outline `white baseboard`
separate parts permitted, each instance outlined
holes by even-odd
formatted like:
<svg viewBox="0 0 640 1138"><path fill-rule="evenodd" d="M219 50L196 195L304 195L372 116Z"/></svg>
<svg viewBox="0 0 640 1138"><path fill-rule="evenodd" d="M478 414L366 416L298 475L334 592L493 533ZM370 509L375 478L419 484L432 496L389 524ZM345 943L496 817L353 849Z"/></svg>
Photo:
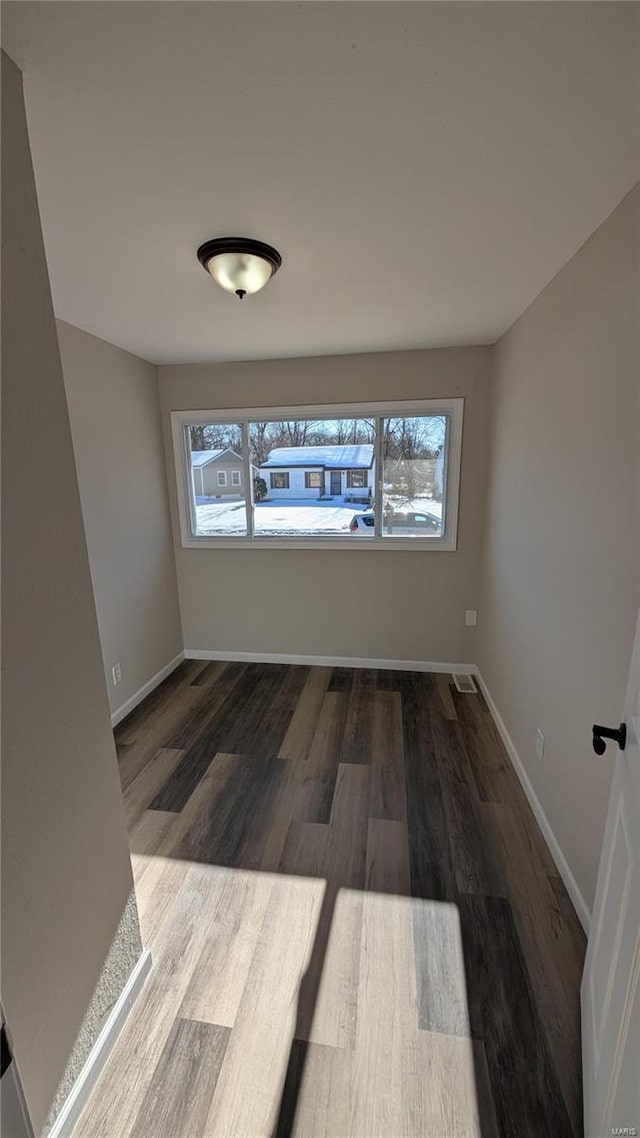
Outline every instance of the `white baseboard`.
<svg viewBox="0 0 640 1138"><path fill-rule="evenodd" d="M273 653L189 649L185 649L184 655L186 659L217 660L240 662L275 663L298 665L357 668L403 670L429 672L475 674L476 670L475 665L462 663L350 657L305 655Z"/></svg>
<svg viewBox="0 0 640 1138"><path fill-rule="evenodd" d="M103 1026L64 1104L45 1138L69 1138L83 1108L101 1073L103 1068L152 967L151 951L145 948L135 965L123 990Z"/></svg>
<svg viewBox="0 0 640 1138"><path fill-rule="evenodd" d="M114 727L119 723L177 667L184 660L185 656L184 650L176 656L137 691L111 715L111 726Z"/></svg>
<svg viewBox="0 0 640 1138"><path fill-rule="evenodd" d="M503 720L480 672L476 667L475 673L507 752L544 837L553 859L567 890L586 935L590 934L591 912L582 894L549 821Z"/></svg>

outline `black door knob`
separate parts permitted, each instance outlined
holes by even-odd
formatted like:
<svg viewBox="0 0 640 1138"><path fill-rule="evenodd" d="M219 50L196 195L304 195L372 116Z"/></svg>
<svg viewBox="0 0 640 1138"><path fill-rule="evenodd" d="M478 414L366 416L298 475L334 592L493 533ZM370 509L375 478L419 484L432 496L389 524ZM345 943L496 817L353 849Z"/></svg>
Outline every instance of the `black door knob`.
<svg viewBox="0 0 640 1138"><path fill-rule="evenodd" d="M604 755L606 748L606 740L609 739L617 742L619 749L624 751L626 744L626 724L622 722L618 728L609 728L595 724L593 726L593 748L597 755Z"/></svg>

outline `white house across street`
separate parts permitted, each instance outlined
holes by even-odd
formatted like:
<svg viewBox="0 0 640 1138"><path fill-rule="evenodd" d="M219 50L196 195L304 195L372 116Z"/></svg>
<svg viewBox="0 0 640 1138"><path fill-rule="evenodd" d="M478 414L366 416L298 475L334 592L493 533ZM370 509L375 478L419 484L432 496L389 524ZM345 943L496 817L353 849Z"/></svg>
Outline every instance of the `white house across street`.
<svg viewBox="0 0 640 1138"><path fill-rule="evenodd" d="M268 500L342 499L353 502L368 504L373 500L375 483L374 462L374 448L372 444L345 444L341 445L282 447L273 449L260 468L260 475L266 483Z"/></svg>

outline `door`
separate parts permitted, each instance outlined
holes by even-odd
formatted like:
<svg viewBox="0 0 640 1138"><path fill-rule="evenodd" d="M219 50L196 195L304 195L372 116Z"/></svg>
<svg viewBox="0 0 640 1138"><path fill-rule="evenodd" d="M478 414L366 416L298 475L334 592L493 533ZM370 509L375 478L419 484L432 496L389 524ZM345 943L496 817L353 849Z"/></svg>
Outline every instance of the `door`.
<svg viewBox="0 0 640 1138"><path fill-rule="evenodd" d="M331 471L330 479L331 493L332 496L341 496L341 471Z"/></svg>
<svg viewBox="0 0 640 1138"><path fill-rule="evenodd" d="M640 620L639 616L624 709L626 741L623 751L614 740L607 745L616 749L615 766L581 993L582 1003L583 1067L586 1138L640 1134Z"/></svg>

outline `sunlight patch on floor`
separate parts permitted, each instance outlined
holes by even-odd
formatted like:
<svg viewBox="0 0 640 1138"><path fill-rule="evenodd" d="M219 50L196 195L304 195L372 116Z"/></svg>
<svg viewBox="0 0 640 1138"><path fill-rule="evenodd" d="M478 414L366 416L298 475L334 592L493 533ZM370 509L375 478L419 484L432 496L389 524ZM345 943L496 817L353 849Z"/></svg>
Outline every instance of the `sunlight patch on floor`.
<svg viewBox="0 0 640 1138"><path fill-rule="evenodd" d="M277 1127L287 1073L297 1072L292 1133L303 1138L408 1134L481 1138L476 1075L479 1045L470 1040L460 923L456 906L389 893L337 888L321 878L222 867L145 853L144 834L132 839L132 856L144 939L154 955L154 978L148 994L166 1020L163 1039L174 1017L229 1027L229 1041L205 1127L206 1138L269 1138ZM176 944L186 919L192 928L187 954L176 960ZM418 1008L429 1022L458 1025L453 1033L419 1028ZM415 936L425 937L418 947L420 979L416 970ZM155 837L171 820L158 816ZM139 1069L137 1079L146 1079L154 1064ZM163 1010L163 988L169 999Z"/></svg>

